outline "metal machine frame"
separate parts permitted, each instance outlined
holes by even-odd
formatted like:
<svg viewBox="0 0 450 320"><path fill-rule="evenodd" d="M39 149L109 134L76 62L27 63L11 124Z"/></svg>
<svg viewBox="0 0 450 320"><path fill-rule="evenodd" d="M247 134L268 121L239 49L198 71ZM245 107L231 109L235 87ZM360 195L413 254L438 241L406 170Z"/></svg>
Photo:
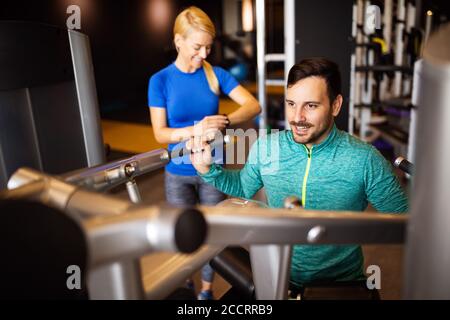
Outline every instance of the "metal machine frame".
<svg viewBox="0 0 450 320"><path fill-rule="evenodd" d="M190 256L171 257L171 266L147 279L147 283L153 279L156 284L149 284L143 289L140 269L136 259L152 251L173 251L187 249L176 245L176 229L177 217L185 212L175 209L136 206L132 203L109 196L88 191L90 189L99 191L129 181L138 175L160 168L170 160L168 150L160 149L107 164L70 173L59 179L25 168L19 169L11 178L8 184L10 190L1 192L0 198L26 198L36 200L65 211L81 220L87 234L91 257L90 296L94 299L140 299L144 298L161 299L179 286L180 280L188 277L228 245L249 245L256 289L257 299L286 299L289 277L291 249L292 244L345 243L401 243L404 239L404 231L407 217L394 214L373 214L345 212L321 212L290 209L275 209L252 207L197 207L206 217L209 230L205 248ZM131 200L135 199L137 188L128 189ZM193 230L186 230L192 238L197 239Z"/></svg>
<svg viewBox="0 0 450 320"><path fill-rule="evenodd" d="M13 172L22 166L31 167L37 170L57 174L84 167L97 165L106 162L100 122L99 109L89 39L85 34L72 30L66 30L53 26L34 22L0 21L0 37L4 38L0 68L0 125L2 132L0 139L0 188L4 188ZM62 153L67 157L65 162L60 161ZM71 122L69 127L65 122Z"/></svg>

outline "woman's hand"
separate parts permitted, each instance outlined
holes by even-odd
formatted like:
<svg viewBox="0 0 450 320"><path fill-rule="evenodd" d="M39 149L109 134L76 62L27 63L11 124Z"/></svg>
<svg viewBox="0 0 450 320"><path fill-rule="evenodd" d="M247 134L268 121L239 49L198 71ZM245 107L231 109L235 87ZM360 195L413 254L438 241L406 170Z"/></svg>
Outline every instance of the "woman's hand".
<svg viewBox="0 0 450 320"><path fill-rule="evenodd" d="M228 117L224 115L220 115L208 116L204 118L199 122L192 126L181 128L171 128L167 127L167 120L166 109L158 107L150 107L151 119L154 135L158 143L164 144L173 143L177 143L188 140L193 136L205 136L208 141L214 139L220 130L226 127L229 123Z"/></svg>
<svg viewBox="0 0 450 320"><path fill-rule="evenodd" d="M204 117L201 121L194 125L193 134L195 136L199 136L206 137L206 140L209 141L213 139L216 135L218 131L224 130L229 123L228 117L225 115L215 115L209 116Z"/></svg>

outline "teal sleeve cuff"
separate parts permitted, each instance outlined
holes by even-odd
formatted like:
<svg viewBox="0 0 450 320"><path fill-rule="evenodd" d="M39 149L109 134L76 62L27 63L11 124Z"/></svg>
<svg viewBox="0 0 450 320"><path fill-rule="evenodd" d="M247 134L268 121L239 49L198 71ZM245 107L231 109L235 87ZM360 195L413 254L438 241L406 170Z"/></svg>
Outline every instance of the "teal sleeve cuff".
<svg viewBox="0 0 450 320"><path fill-rule="evenodd" d="M210 167L210 170L206 173L204 174L198 173L198 175L207 181L208 180L214 179L223 173L223 169L220 165L214 164L213 163Z"/></svg>

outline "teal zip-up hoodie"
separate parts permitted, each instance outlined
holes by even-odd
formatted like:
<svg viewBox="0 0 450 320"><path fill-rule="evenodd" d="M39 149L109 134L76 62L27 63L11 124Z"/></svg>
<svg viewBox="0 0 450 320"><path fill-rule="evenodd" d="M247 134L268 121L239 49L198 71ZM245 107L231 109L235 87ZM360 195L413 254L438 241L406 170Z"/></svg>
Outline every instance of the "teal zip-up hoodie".
<svg viewBox="0 0 450 320"><path fill-rule="evenodd" d="M312 146L310 151L305 145L294 142L292 131L288 130L260 137L251 148L247 162L242 170L227 170L218 165L213 164L208 173L201 175L204 180L228 195L251 199L258 190L264 187L268 200L268 206L282 209L285 198L293 195L301 199L304 207L311 210L356 211L364 211L369 203L380 212L402 213L408 210L407 199L387 160L371 145L364 142L333 126L327 138L319 144ZM362 249L359 245L295 245L293 249L291 268L291 281L296 287L314 281L332 280L337 281L360 279L364 278Z"/></svg>

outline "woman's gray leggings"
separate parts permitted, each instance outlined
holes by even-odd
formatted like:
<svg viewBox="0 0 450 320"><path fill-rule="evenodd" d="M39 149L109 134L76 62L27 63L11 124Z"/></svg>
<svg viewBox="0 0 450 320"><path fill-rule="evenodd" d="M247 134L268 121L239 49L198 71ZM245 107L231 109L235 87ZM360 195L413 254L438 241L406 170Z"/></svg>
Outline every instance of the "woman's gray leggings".
<svg viewBox="0 0 450 320"><path fill-rule="evenodd" d="M165 171L165 184L166 200L170 205L178 207L193 206L198 204L205 205L209 205L213 206L222 201L226 198L224 194L219 191L212 186L204 182L200 176L186 176L176 175ZM202 269L202 280L208 282L212 282L214 278L214 272L208 263Z"/></svg>

